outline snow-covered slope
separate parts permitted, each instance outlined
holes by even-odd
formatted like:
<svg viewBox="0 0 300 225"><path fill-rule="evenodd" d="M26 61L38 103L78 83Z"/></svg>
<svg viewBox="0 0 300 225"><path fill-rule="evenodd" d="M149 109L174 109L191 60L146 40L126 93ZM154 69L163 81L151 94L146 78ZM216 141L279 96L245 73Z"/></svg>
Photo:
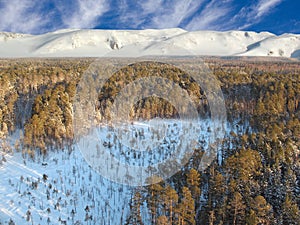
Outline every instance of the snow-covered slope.
<svg viewBox="0 0 300 225"><path fill-rule="evenodd" d="M132 191L129 187L116 184L112 185L111 182L103 178L91 169L85 162L79 151L74 151L70 154L66 151L63 152L51 153L51 156L44 161L38 160L34 162L28 159L24 160L20 153L16 153L12 156L6 155L5 160L0 167L0 224L7 224L10 219L18 225L21 224L27 225L36 224L48 225L53 224L97 224L101 225L112 224L124 224L119 221L125 221L127 216ZM88 205L89 210L85 210Z"/></svg>
<svg viewBox="0 0 300 225"><path fill-rule="evenodd" d="M300 35L294 34L284 34L279 36L266 32L257 33L253 32L239 31L218 32L214 31L198 31L190 32L177 28L172 29L154 30L82 30L68 29L40 35L30 35L10 33L4 32L0 33L0 57L113 57L133 57L151 55L202 55L225 56L278 56L299 58L300 44Z"/></svg>
<svg viewBox="0 0 300 225"><path fill-rule="evenodd" d="M13 156L0 152L0 224L6 224L11 220L18 224L39 224L43 225L56 224L95 224L99 225L116 224L124 224L129 212L130 200L136 188L116 183L106 179L89 166L78 146L74 145L73 151L63 150L51 152L48 156L42 157L36 157L34 161L22 155L22 153L15 150ZM125 148L119 148L120 145L116 143L116 135L113 130L106 126L99 128L98 132L100 141L113 144L109 148L116 157L120 157L120 161L126 160L131 163L138 163L142 160L146 163L156 160L162 161L166 155L161 153L171 152L170 148L181 141L175 128L178 128L175 120L158 120L156 124L165 124L169 131L164 138L164 142L159 144L165 149L156 153L151 156L142 158L134 157L135 153L129 151L123 155ZM128 128L134 128L124 138L129 140L138 129L145 138L153 136L152 141L155 141L154 135L149 128L148 123L139 122L128 125ZM211 135L208 129L212 124L208 121L200 121L199 128L201 128L198 134L204 149L208 149L208 143ZM150 224L147 208L143 206L141 212L143 216L145 224ZM16 131L8 140L9 145L14 146L15 141L20 137ZM141 155L147 155L146 152L140 151ZM121 177L122 171L119 172Z"/></svg>

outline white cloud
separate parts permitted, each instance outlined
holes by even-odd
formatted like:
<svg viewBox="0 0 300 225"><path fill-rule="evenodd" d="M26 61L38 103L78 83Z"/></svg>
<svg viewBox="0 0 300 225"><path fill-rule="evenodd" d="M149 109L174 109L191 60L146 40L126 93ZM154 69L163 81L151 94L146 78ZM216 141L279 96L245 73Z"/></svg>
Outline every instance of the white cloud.
<svg viewBox="0 0 300 225"><path fill-rule="evenodd" d="M258 0L258 2L253 4L252 5L247 7L243 7L231 20L230 22L232 25L236 24L239 20L245 21L244 24L237 28L235 29L246 29L246 28L251 26L251 25L259 23L263 18L264 17L270 13L276 6L283 2L283 0Z"/></svg>
<svg viewBox="0 0 300 225"><path fill-rule="evenodd" d="M32 33L43 30L43 27L49 20L48 16L39 12L39 1L35 0L9 0L11 1L1 2L2 6L0 9L0 30L4 30L8 31L17 32Z"/></svg>
<svg viewBox="0 0 300 225"><path fill-rule="evenodd" d="M57 7L61 13L63 24L69 28L92 28L97 25L97 19L102 15L109 10L109 5L108 0L77 0L75 5L76 7L70 13L71 8L65 9L69 6L62 4L64 3L58 3Z"/></svg>
<svg viewBox="0 0 300 225"><path fill-rule="evenodd" d="M119 6L120 22L123 24L129 24L134 27L151 28L170 28L177 27L187 18L198 9L204 0L195 1L191 0L171 0L167 1L163 0L154 0L138 1L137 3L138 7L130 8L130 4L125 0L121 0Z"/></svg>
<svg viewBox="0 0 300 225"><path fill-rule="evenodd" d="M284 0L260 0L258 4L254 11L258 12L257 13L257 14L256 18L260 18L269 13L272 9L283 1Z"/></svg>
<svg viewBox="0 0 300 225"><path fill-rule="evenodd" d="M143 9L142 13L147 15L148 14L154 13L158 11L161 11L163 8L163 0L150 0L146 1L143 1L143 3L140 3L141 7Z"/></svg>
<svg viewBox="0 0 300 225"><path fill-rule="evenodd" d="M230 0L225 0L221 1L215 0L211 0L200 13L199 15L195 17L190 21L186 27L186 29L191 30L197 30L204 29L217 30L240 29L244 29L254 24L258 23L267 15L278 5L284 0L259 0L251 5L241 8L238 13L234 17L232 14L234 7L234 1Z"/></svg>
<svg viewBox="0 0 300 225"><path fill-rule="evenodd" d="M169 28L181 26L188 30L195 30L206 29L215 30L244 29L259 22L284 0L256 0L253 4L238 9L235 0L140 0L133 1L129 0L119 0L115 1L107 0L69 0L69 4L65 1L55 1L56 8L46 12L42 9L44 1L36 0L0 0L0 30L30 33L42 33L50 29L71 28L92 28L98 25L98 19L104 14L110 10L115 17L112 22L119 28L125 27L136 28ZM51 18L52 15L59 15L55 19ZM236 15L232 14L237 11Z"/></svg>
<svg viewBox="0 0 300 225"><path fill-rule="evenodd" d="M128 3L127 0L120 0L116 6L116 8L112 9L118 11L118 20L117 24L122 26L123 25L130 26L133 28L138 28L145 20L145 16L149 13L145 13L143 9L142 10L138 10L135 8L131 8ZM139 2L136 2L136 5L140 5ZM151 11L150 6L151 8L151 3L149 6L149 10Z"/></svg>
<svg viewBox="0 0 300 225"><path fill-rule="evenodd" d="M199 8L203 1L182 0L180 1L174 1L168 6L164 8L169 9L169 10L158 11L154 16L152 19L152 23L149 25L159 28L171 28L178 27L183 21L183 20L187 18ZM156 8L157 10L157 5Z"/></svg>
<svg viewBox="0 0 300 225"><path fill-rule="evenodd" d="M225 24L219 23L217 24L216 22L228 15L231 10L231 1L225 1L211 0L213 1L209 2L201 12L199 16L192 18L192 19L187 26L188 31L189 30L210 29L216 29L218 30L223 28Z"/></svg>

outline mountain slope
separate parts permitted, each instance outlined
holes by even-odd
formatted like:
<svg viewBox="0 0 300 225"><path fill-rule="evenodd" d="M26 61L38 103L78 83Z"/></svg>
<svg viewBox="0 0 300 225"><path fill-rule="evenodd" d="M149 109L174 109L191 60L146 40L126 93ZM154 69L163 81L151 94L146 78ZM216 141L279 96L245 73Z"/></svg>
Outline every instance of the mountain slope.
<svg viewBox="0 0 300 225"><path fill-rule="evenodd" d="M175 29L153 30L82 30L68 29L40 35L31 35L10 33L4 32L0 33L0 57L113 57L133 57L151 55L202 55L225 56L277 56L299 58L300 42L300 35L292 34L284 34L279 36L266 32L257 33L253 32L239 31L218 32L214 31L200 31L188 32L182 29L174 28Z"/></svg>

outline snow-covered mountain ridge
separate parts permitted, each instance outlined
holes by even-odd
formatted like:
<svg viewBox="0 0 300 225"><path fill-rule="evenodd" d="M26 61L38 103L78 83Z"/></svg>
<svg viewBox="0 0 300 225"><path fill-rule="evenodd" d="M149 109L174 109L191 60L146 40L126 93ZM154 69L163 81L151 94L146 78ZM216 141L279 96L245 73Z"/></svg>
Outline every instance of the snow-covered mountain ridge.
<svg viewBox="0 0 300 225"><path fill-rule="evenodd" d="M152 55L169 56L167 55L214 56L272 56L298 58L300 57L300 34L285 34L277 36L268 32L255 33L257 32L237 31L218 32L216 31L196 31L190 32L177 28L173 29L153 30L89 30L67 29L39 35L32 35L4 32L0 32L0 57L134 57Z"/></svg>

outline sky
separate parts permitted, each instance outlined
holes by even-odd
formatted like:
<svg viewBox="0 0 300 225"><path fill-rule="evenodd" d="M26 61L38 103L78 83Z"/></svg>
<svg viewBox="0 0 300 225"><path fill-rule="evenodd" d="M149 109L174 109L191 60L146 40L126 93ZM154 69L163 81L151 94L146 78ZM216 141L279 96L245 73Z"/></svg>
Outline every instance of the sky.
<svg viewBox="0 0 300 225"><path fill-rule="evenodd" d="M218 31L237 30L257 31L255 32L268 31L276 34L289 33L300 33L300 0L142 0L137 0L133 1L127 0L0 0L0 31L5 31L22 33L39 34L54 31L60 29L79 28L84 29L158 29L179 27L189 31L200 30L214 30Z"/></svg>

